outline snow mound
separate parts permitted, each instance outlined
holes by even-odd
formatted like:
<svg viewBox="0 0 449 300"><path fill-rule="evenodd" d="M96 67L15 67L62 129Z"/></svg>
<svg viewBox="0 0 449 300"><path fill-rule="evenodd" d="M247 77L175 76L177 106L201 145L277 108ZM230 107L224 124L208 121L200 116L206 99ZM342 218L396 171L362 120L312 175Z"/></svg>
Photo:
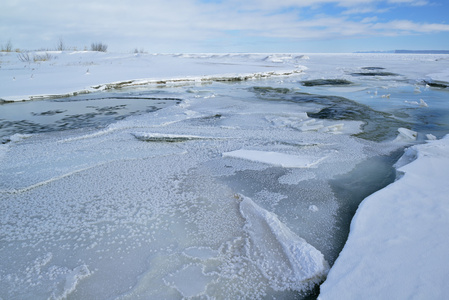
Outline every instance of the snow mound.
<svg viewBox="0 0 449 300"><path fill-rule="evenodd" d="M268 279L273 290L285 290L290 289L300 291L308 289L321 282L325 277L328 271L328 265L322 253L309 244L303 239L299 237L280 221L276 215L258 206L249 198L243 196L240 206L240 211L246 222L244 228L250 237L252 250L248 251L253 255L257 265L264 277Z"/></svg>
<svg viewBox="0 0 449 300"><path fill-rule="evenodd" d="M449 247L449 204L447 179L449 175L449 135L445 138L410 147L397 167L404 175L394 183L368 197L362 202L353 219L347 243L330 271L327 279L321 287L320 300L333 299L446 299L449 282L449 262L446 258Z"/></svg>

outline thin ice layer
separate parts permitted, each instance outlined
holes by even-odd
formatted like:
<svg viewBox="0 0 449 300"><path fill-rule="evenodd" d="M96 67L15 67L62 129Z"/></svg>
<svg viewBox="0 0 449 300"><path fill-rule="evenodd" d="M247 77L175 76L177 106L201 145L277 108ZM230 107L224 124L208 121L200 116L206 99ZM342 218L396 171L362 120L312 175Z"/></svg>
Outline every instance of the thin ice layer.
<svg viewBox="0 0 449 300"><path fill-rule="evenodd" d="M280 221L276 215L256 205L250 198L244 197L240 205L240 212L246 221L245 228L251 240L251 249L258 266L263 275L269 280L271 287L275 290L282 290L291 289L300 291L309 288L323 280L327 273L329 267L321 252L316 249L303 239L299 237Z"/></svg>
<svg viewBox="0 0 449 300"><path fill-rule="evenodd" d="M168 285L173 287L181 293L183 297L191 297L198 296L204 293L208 284L211 283L214 278L210 276L205 275L200 265L190 265L179 271L164 278L164 282Z"/></svg>

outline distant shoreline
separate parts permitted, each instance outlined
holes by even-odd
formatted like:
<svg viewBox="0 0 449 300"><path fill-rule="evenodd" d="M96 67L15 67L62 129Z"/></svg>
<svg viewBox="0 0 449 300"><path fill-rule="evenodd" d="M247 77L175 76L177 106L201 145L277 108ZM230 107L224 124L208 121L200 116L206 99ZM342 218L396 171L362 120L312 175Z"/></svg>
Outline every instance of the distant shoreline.
<svg viewBox="0 0 449 300"><path fill-rule="evenodd" d="M389 51L358 51L354 53L389 53L408 54L449 54L449 50L393 50Z"/></svg>

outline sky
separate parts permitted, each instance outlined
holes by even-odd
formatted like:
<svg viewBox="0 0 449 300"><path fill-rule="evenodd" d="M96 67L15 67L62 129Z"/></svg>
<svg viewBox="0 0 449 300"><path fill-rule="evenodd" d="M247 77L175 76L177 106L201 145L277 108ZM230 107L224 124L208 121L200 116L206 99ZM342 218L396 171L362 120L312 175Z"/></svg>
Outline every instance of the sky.
<svg viewBox="0 0 449 300"><path fill-rule="evenodd" d="M100 42L107 45L109 52L131 52L136 49L150 53L247 52L265 53L269 52L286 53L385 51L401 49L416 50L449 50L449 1L445 0L145 0L122 1L116 0L0 0L0 47L9 43L15 48L24 50L55 49L61 40L66 48L81 50L89 49L91 44Z"/></svg>

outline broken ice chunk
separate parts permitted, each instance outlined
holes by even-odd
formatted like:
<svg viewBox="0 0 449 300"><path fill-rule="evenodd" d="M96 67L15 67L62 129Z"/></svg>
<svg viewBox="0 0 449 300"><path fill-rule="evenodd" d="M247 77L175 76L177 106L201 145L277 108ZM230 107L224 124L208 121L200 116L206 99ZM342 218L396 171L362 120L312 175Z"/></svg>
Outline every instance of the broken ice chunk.
<svg viewBox="0 0 449 300"><path fill-rule="evenodd" d="M187 141L205 139L209 139L206 137L197 136L189 135L171 134L149 133L133 133L134 137L139 140L147 142L164 142L168 143L183 142Z"/></svg>
<svg viewBox="0 0 449 300"><path fill-rule="evenodd" d="M432 134L426 134L427 141L428 140L437 140L437 137Z"/></svg>
<svg viewBox="0 0 449 300"><path fill-rule="evenodd" d="M399 128L398 130L399 134L394 141L397 142L408 142L415 141L417 137L417 132L404 128Z"/></svg>
<svg viewBox="0 0 449 300"><path fill-rule="evenodd" d="M419 105L422 107L428 107L428 104L422 99L420 99Z"/></svg>
<svg viewBox="0 0 449 300"><path fill-rule="evenodd" d="M343 123L338 123L340 124L336 124L324 127L325 128L321 129L321 132L325 132L332 133L336 134L341 133L342 129L343 129L344 125Z"/></svg>
<svg viewBox="0 0 449 300"><path fill-rule="evenodd" d="M309 168L314 166L327 157L319 158L304 155L300 156L287 154L276 152L272 152L240 149L230 152L226 152L222 154L224 158L225 157L238 158L252 161L257 162L288 168Z"/></svg>
<svg viewBox="0 0 449 300"><path fill-rule="evenodd" d="M422 99L421 98L419 102L415 101L403 101L406 103L422 107L428 107L428 104Z"/></svg>
<svg viewBox="0 0 449 300"><path fill-rule="evenodd" d="M317 206L315 205L310 205L309 208L309 210L313 212L317 212L319 210Z"/></svg>
<svg viewBox="0 0 449 300"><path fill-rule="evenodd" d="M278 291L290 289L299 291L303 291L311 288L316 284L320 283L325 277L329 269L328 264L324 258L323 254L294 233L285 225L280 221L276 215L258 206L249 198L241 196L240 211L246 221L244 229L248 233L251 243L249 251L257 266L265 278L269 281L270 285L273 289Z"/></svg>
<svg viewBox="0 0 449 300"><path fill-rule="evenodd" d="M315 119L310 119L303 122L301 122L300 126L299 126L296 128L302 131L315 131L323 128L324 126L322 122Z"/></svg>

